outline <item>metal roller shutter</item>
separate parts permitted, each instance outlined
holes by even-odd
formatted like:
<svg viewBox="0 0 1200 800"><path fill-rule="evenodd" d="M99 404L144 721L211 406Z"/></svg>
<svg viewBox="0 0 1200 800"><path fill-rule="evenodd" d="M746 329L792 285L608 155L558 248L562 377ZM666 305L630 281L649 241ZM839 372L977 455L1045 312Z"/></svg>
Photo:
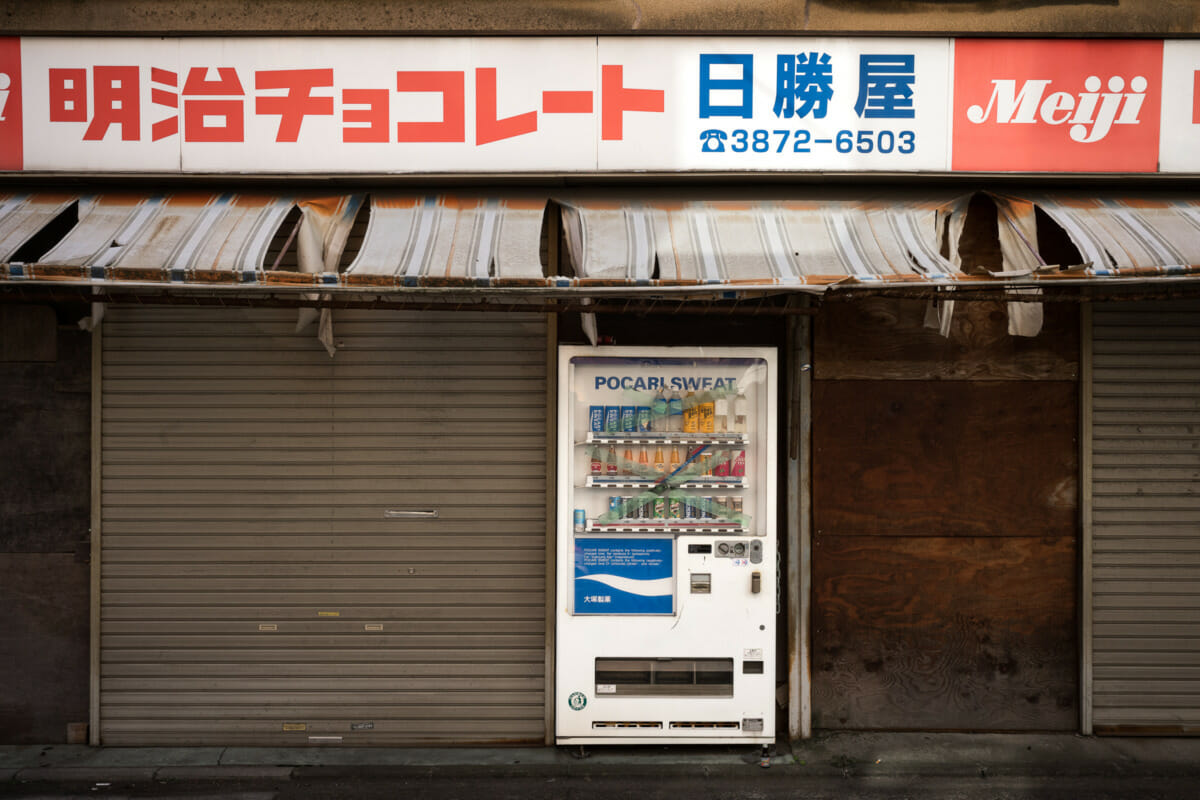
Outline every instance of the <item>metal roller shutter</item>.
<svg viewBox="0 0 1200 800"><path fill-rule="evenodd" d="M1200 733L1200 302L1097 304L1092 314L1090 429L1091 475L1090 481L1092 693L1092 726L1097 732Z"/></svg>
<svg viewBox="0 0 1200 800"><path fill-rule="evenodd" d="M335 312L336 357L331 359L310 331L296 335L296 311L113 308L103 320L100 732L108 745L231 744L541 742L545 733L546 321L545 315ZM438 510L438 519L385 519L387 510Z"/></svg>

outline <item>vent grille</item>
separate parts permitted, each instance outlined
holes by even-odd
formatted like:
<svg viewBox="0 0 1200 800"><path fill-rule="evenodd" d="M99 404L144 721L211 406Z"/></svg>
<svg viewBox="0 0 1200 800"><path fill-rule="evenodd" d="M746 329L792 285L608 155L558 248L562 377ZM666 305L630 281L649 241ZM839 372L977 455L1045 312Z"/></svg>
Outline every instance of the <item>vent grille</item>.
<svg viewBox="0 0 1200 800"><path fill-rule="evenodd" d="M739 729L741 725L737 722L699 721L672 721L670 724L670 729Z"/></svg>
<svg viewBox="0 0 1200 800"><path fill-rule="evenodd" d="M661 729L664 723L658 721L595 721L591 724L593 729L610 728L630 728Z"/></svg>

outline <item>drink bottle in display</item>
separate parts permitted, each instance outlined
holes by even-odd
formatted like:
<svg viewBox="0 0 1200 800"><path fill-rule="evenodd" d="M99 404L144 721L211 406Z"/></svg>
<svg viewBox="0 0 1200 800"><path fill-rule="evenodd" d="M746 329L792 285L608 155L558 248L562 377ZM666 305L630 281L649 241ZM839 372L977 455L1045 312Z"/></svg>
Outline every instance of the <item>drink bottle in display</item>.
<svg viewBox="0 0 1200 800"><path fill-rule="evenodd" d="M677 472L681 465L682 461L682 455L679 447L673 447L670 454L669 471L671 475Z"/></svg>
<svg viewBox="0 0 1200 800"><path fill-rule="evenodd" d="M641 477L645 477L649 475L650 471L648 448L639 446L637 456L637 470L635 474Z"/></svg>
<svg viewBox="0 0 1200 800"><path fill-rule="evenodd" d="M746 432L747 428L747 408L748 404L744 393L739 391L733 402L734 432Z"/></svg>
<svg viewBox="0 0 1200 800"><path fill-rule="evenodd" d="M714 402L714 423L713 432L720 433L728 432L729 399L726 396L720 396Z"/></svg>
<svg viewBox="0 0 1200 800"><path fill-rule="evenodd" d="M605 465L605 473L607 477L614 477L618 475L618 465L617 454L615 446L609 445L606 456Z"/></svg>
<svg viewBox="0 0 1200 800"><path fill-rule="evenodd" d="M668 431L669 403L664 391L661 387L655 395L650 406L651 412L651 430L658 432Z"/></svg>
<svg viewBox="0 0 1200 800"><path fill-rule="evenodd" d="M604 467L599 448L593 448L590 457L590 468L589 470L591 475L604 475Z"/></svg>
<svg viewBox="0 0 1200 800"><path fill-rule="evenodd" d="M715 426L715 403L711 399L697 404L698 414L698 430L702 433L713 433Z"/></svg>
<svg viewBox="0 0 1200 800"><path fill-rule="evenodd" d="M660 446L656 448L654 458L654 472L661 476L666 473L666 463L663 448Z"/></svg>
<svg viewBox="0 0 1200 800"><path fill-rule="evenodd" d="M620 466L622 474L633 474L634 457L633 448L627 445L624 449Z"/></svg>
<svg viewBox="0 0 1200 800"><path fill-rule="evenodd" d="M668 425L667 430L674 432L682 432L683 424L683 410L682 399L677 390L672 390L668 402Z"/></svg>
<svg viewBox="0 0 1200 800"><path fill-rule="evenodd" d="M695 396L693 391L688 391L682 402L683 424L683 432L694 433L699 432L699 409L697 405Z"/></svg>

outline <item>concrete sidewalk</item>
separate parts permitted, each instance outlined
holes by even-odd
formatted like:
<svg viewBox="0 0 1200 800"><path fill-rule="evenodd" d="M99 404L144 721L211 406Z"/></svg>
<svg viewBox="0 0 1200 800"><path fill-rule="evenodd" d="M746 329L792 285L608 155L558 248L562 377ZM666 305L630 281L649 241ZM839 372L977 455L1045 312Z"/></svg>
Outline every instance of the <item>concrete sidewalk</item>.
<svg viewBox="0 0 1200 800"><path fill-rule="evenodd" d="M828 733L807 741L777 745L768 770L760 767L757 747L588 747L585 758L578 757L578 748L526 747L500 748L331 748L187 747L137 748L54 745L0 747L0 781L37 782L140 782L161 781L356 776L443 775L517 776L540 775L730 775L752 770L759 774L801 777L978 777L1025 776L1200 777L1200 738L1097 738L1072 735L880 733Z"/></svg>

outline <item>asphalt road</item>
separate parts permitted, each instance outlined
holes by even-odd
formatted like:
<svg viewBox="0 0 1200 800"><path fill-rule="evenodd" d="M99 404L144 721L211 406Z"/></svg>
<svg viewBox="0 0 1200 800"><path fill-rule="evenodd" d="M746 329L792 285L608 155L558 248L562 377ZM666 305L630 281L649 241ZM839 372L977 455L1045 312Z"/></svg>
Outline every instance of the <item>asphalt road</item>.
<svg viewBox="0 0 1200 800"><path fill-rule="evenodd" d="M103 783L67 784L0 782L0 798L50 800L162 798L166 800L384 800L428 798L434 800L610 800L625 798L644 800L889 800L943 798L947 800L1193 800L1200 797L1200 779L1193 777L1020 778L1016 777L937 778L837 777L805 778L748 770L746 776L677 777L657 779L637 777L551 777L547 776L471 777L294 777L289 780L263 780L177 781L142 784Z"/></svg>

